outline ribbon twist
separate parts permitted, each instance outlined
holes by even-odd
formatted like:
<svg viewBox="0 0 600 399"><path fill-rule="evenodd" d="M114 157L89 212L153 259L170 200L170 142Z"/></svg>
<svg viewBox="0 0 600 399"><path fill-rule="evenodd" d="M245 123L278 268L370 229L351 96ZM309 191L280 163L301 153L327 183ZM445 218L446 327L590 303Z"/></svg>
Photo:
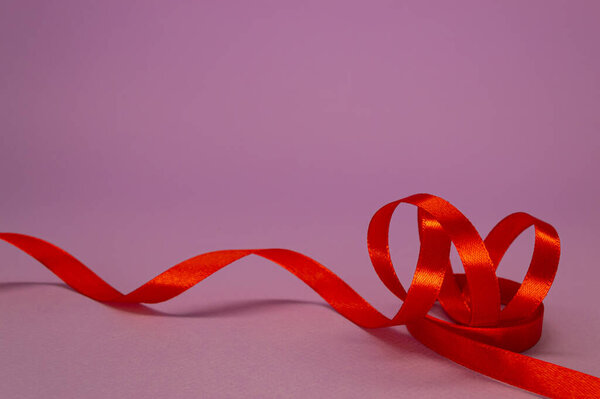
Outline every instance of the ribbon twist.
<svg viewBox="0 0 600 399"><path fill-rule="evenodd" d="M41 239L15 233L0 233L0 238L27 253L43 264L74 290L97 301L129 303L157 303L173 298L232 262L252 254L265 258L285 268L313 289L339 313L362 328L378 328L405 324L409 332L422 343L443 356L473 370L514 386L549 397L564 398L600 397L600 378L519 354L537 343L541 335L543 316L543 301L554 279L560 256L560 242L557 232L551 225L525 213L511 214L498 223L484 241L465 216L446 200L429 194L417 194L385 205L375 213L368 227L368 249L375 271L387 288L404 303L391 320L374 308L339 277L318 262L300 253L285 249L224 250L201 254L175 265L128 294L122 294L67 252ZM421 246L415 273L408 291L400 283L391 261L388 238L390 222L394 211L401 202L418 207L418 226ZM530 265L522 283L496 277L496 270L503 256L516 237L533 225L535 229L535 245ZM454 274L450 262L451 243L456 248L464 267L465 274ZM437 300L454 323L439 319L427 314Z"/></svg>

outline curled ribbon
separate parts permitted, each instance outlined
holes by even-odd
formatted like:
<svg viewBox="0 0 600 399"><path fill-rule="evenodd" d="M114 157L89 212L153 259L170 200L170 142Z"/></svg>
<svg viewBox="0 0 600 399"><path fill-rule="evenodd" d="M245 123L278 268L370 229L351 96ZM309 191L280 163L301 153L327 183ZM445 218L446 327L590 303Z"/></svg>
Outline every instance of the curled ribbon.
<svg viewBox="0 0 600 399"><path fill-rule="evenodd" d="M361 327L378 328L405 324L413 337L442 356L480 373L520 388L549 397L560 398L600 397L600 379L596 377L520 354L537 343L541 335L543 316L543 301L554 279L560 256L560 242L557 232L551 225L525 213L511 214L498 223L483 241L466 216L447 201L429 194L417 194L388 204L379 209L372 218L368 230L368 249L374 269L386 287L404 303L391 320L374 308L339 277L318 262L300 253L285 249L222 250L199 255L177 264L130 293L122 294L67 252L38 238L14 233L0 233L0 238L25 252L43 264L74 290L97 301L129 303L157 303L173 298L222 268L241 258L254 254L278 264L306 283L343 316ZM388 238L390 222L394 211L401 202L418 207L418 226L421 246L415 273L408 291L404 289L395 272L390 257ZM496 277L496 269L504 254L516 237L533 225L535 229L535 243L530 266L522 283ZM453 274L449 258L451 243L456 248L464 267L465 274ZM437 300L453 322L444 321L427 314Z"/></svg>

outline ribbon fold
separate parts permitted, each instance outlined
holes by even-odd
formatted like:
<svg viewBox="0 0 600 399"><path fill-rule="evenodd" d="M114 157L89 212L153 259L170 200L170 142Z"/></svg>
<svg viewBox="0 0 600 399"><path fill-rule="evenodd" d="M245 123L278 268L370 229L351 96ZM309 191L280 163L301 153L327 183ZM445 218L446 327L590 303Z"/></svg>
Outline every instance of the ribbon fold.
<svg viewBox="0 0 600 399"><path fill-rule="evenodd" d="M480 373L509 384L547 397L560 398L600 397L600 379L596 377L520 354L537 343L541 335L544 308L542 302L552 283L559 263L560 241L556 230L550 225L528 214L519 212L509 215L497 224L484 240L465 216L446 200L429 194L417 194L382 206L374 215L369 225L367 243L373 267L385 286L403 302L395 316L390 319L374 308L339 277L318 262L300 253L286 249L223 250L201 254L175 265L128 294L122 294L67 252L43 240L22 234L0 233L0 238L25 252L43 264L74 290L97 301L128 303L159 303L173 298L222 268L248 255L257 255L280 265L312 288L340 314L361 327L378 328L405 324L413 337L442 356ZM394 211L401 203L411 204L417 207L420 250L415 273L408 291L403 287L394 270L390 256L388 239L390 222ZM516 237L532 225L535 229L535 244L530 265L522 283L496 277L496 270L503 256ZM453 273L450 262L451 243L456 248L464 267L465 274ZM427 314L437 300L453 322L439 319Z"/></svg>

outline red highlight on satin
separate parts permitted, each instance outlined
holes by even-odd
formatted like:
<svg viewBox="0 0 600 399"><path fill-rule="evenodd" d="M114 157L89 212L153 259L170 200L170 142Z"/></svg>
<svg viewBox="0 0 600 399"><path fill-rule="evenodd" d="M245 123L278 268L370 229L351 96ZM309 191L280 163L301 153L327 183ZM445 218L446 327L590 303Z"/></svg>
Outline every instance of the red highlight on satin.
<svg viewBox="0 0 600 399"><path fill-rule="evenodd" d="M278 264L306 283L343 316L361 327L374 328L405 324L412 336L436 352L466 367L501 381L541 395L556 398L600 397L600 379L596 377L520 354L537 343L541 335L543 316L543 301L554 279L560 256L560 242L557 232L551 225L525 213L514 213L501 220L483 240L468 219L456 208L444 199L428 194L418 194L387 204L377 211L371 220L368 231L368 248L373 267L385 286L404 303L391 320L374 308L334 273L313 259L292 250L276 249L224 250L202 254L175 265L128 294L120 293L67 252L38 238L14 233L0 233L0 238L34 257L76 291L97 301L131 303L157 303L173 298L222 268L247 255L257 255ZM418 226L421 245L416 270L410 287L406 290L399 281L391 261L388 238L390 221L394 211L401 202L418 207ZM531 263L522 283L496 277L496 269L506 251L518 235L531 226L535 227L535 243ZM465 274L453 274L450 262L451 243L456 247L464 267ZM437 300L453 322L449 322L431 316L427 313Z"/></svg>

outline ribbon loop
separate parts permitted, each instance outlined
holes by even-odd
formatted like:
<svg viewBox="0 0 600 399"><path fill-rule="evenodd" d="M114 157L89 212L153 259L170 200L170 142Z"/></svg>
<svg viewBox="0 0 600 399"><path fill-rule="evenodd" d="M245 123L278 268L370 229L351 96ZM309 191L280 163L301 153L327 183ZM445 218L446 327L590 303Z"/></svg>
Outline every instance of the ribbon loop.
<svg viewBox="0 0 600 399"><path fill-rule="evenodd" d="M400 203L412 204L419 208L421 248L419 259L430 266L426 269L417 267L415 278L419 281L426 282L439 292L443 282L443 274L451 280L452 274L449 265L449 251L448 240L454 243L463 264L467 278L467 286L461 291L460 302L455 286L448 282L445 296L456 319L465 322L465 311L469 312L468 324L474 326L492 326L498 323L500 315L500 290L493 263L483 241L473 226L464 215L448 202L438 197L428 194L417 194L389 204L381 208L372 218L368 231L368 246L373 266L380 278L388 288L401 299L406 299L406 294L393 269L389 249L389 226L393 212ZM465 305L457 305L461 302Z"/></svg>
<svg viewBox="0 0 600 399"><path fill-rule="evenodd" d="M553 282L558 266L560 255L560 240L556 231L552 226L526 213L518 212L510 215L499 222L490 232L485 240L485 244L488 249L496 269L507 250L514 240L523 232L531 226L535 227L535 243L532 258L526 274L522 283L517 291L501 312L501 321L511 321L527 318L539 307L549 290Z"/></svg>

